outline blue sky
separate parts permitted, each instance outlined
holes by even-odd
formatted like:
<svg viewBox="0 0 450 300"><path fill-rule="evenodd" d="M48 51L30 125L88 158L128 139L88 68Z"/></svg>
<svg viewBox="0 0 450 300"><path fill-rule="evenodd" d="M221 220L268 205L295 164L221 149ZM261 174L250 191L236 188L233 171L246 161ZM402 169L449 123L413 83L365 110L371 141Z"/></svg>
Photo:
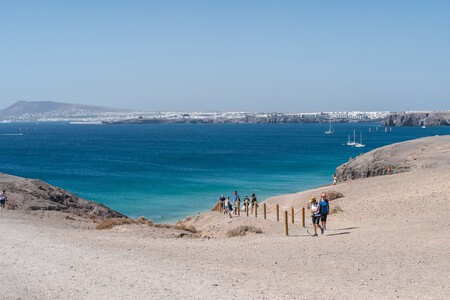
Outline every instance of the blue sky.
<svg viewBox="0 0 450 300"><path fill-rule="evenodd" d="M435 110L450 109L450 1L224 1L62 1L0 1L0 109L20 100L33 101L43 100L151 110L170 110L281 111L285 112L361 110Z"/></svg>

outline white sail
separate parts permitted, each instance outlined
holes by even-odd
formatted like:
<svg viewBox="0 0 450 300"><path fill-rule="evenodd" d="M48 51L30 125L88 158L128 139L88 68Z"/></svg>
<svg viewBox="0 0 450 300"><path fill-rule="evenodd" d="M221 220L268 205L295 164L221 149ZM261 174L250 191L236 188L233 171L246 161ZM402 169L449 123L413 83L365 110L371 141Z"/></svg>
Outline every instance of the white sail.
<svg viewBox="0 0 450 300"><path fill-rule="evenodd" d="M352 143L350 140L350 135L348 136L348 140L347 145L350 146L354 146L356 144L355 135L355 129L353 132L354 138Z"/></svg>
<svg viewBox="0 0 450 300"><path fill-rule="evenodd" d="M360 142L359 143L355 143L354 147L355 146L356 147L365 147L365 144L362 143L362 132L360 132Z"/></svg>
<svg viewBox="0 0 450 300"><path fill-rule="evenodd" d="M331 120L329 122L329 128L326 132L325 130L325 134L330 134L334 133L334 129L332 125Z"/></svg>

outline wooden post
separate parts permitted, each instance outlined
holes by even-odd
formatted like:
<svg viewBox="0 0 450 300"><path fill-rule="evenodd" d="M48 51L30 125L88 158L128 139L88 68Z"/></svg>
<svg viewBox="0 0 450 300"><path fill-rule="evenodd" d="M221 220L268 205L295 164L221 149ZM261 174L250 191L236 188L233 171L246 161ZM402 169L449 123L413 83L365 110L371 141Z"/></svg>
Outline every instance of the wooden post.
<svg viewBox="0 0 450 300"><path fill-rule="evenodd" d="M238 204L237 211L238 216L240 216L240 201L237 201L237 206Z"/></svg>
<svg viewBox="0 0 450 300"><path fill-rule="evenodd" d="M290 235L288 233L288 212L286 211L284 211L284 218L285 232L286 236Z"/></svg>
<svg viewBox="0 0 450 300"><path fill-rule="evenodd" d="M223 211L223 203L224 202L220 201L219 208L219 212L222 213Z"/></svg>
<svg viewBox="0 0 450 300"><path fill-rule="evenodd" d="M249 215L248 206L248 202L245 202L246 210L246 214L248 218Z"/></svg>
<svg viewBox="0 0 450 300"><path fill-rule="evenodd" d="M291 223L294 224L294 209L295 208L291 207Z"/></svg>
<svg viewBox="0 0 450 300"><path fill-rule="evenodd" d="M264 219L266 219L266 203L263 203L263 207Z"/></svg>
<svg viewBox="0 0 450 300"><path fill-rule="evenodd" d="M255 211L255 218L257 218L257 215L258 205L255 201L254 205Z"/></svg>
<svg viewBox="0 0 450 300"><path fill-rule="evenodd" d="M276 211L277 221L279 221L279 204L276 204Z"/></svg>
<svg viewBox="0 0 450 300"><path fill-rule="evenodd" d="M302 226L305 227L306 227L305 224L305 207L303 207L302 210Z"/></svg>
<svg viewBox="0 0 450 300"><path fill-rule="evenodd" d="M216 205L216 211L220 212L220 201L219 199Z"/></svg>

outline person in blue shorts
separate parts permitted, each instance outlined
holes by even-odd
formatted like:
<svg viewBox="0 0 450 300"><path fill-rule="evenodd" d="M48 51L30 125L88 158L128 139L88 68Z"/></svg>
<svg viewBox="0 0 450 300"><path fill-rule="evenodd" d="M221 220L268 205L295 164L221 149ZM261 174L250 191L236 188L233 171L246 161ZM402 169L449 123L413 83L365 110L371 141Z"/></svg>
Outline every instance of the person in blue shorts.
<svg viewBox="0 0 450 300"><path fill-rule="evenodd" d="M322 193L321 198L319 202L321 215L321 224L323 229L326 230L326 226L327 216L330 210L329 209L329 202L327 198L325 193Z"/></svg>

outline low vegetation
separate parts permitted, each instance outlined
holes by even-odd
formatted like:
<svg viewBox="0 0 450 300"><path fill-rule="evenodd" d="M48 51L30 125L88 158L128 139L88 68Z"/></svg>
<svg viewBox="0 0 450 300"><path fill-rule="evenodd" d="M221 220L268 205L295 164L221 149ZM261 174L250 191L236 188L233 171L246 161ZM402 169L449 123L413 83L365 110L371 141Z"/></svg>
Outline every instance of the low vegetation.
<svg viewBox="0 0 450 300"><path fill-rule="evenodd" d="M155 224L150 220L143 217L140 217L136 219L126 218L112 218L105 220L101 222L97 225L96 229L101 230L113 228L113 227L123 225L130 225L135 224L140 225L140 224L149 226L153 226L157 228L173 229L191 232L192 233L198 233L196 227L179 222L175 225L167 224Z"/></svg>
<svg viewBox="0 0 450 300"><path fill-rule="evenodd" d="M235 228L228 231L227 234L228 237L243 236L248 232L259 234L263 232L262 229L254 226L245 225L241 225L241 226Z"/></svg>
<svg viewBox="0 0 450 300"><path fill-rule="evenodd" d="M103 221L97 225L96 229L101 230L108 229L112 228L116 226L134 224L142 224L150 226L154 225L152 221L144 218L145 217L139 217L138 219L124 218L111 218Z"/></svg>
<svg viewBox="0 0 450 300"><path fill-rule="evenodd" d="M196 228L197 227L195 227L191 225L187 225L181 222L179 222L175 225L175 229L187 231L192 233L196 233L198 232Z"/></svg>

